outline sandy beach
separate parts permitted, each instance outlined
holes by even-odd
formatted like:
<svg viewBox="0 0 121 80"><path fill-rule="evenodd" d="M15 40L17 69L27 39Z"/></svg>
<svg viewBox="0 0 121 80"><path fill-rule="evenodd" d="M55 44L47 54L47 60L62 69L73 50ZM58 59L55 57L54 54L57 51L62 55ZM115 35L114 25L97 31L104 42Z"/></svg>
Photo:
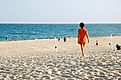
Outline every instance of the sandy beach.
<svg viewBox="0 0 121 80"><path fill-rule="evenodd" d="M67 42L63 42L62 38L59 42L55 39L39 39L33 40L13 41L1 41L0 44L0 80L89 80L121 80L121 50L116 50L116 44L121 44L121 36L116 36L114 37L94 37L90 38L90 43L85 46L85 51L84 49L85 56L83 57L80 52L80 47L77 43L77 39L75 38L67 38ZM95 45L96 40L98 40L99 45ZM109 43L113 43L110 46ZM57 46L56 50L55 46Z"/></svg>

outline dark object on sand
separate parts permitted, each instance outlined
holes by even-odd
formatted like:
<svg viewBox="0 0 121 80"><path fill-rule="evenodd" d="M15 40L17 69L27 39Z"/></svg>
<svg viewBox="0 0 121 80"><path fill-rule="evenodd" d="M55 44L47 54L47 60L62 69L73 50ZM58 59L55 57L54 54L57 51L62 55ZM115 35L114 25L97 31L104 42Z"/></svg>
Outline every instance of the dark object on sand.
<svg viewBox="0 0 121 80"><path fill-rule="evenodd" d="M66 42L66 37L64 37L64 42Z"/></svg>
<svg viewBox="0 0 121 80"><path fill-rule="evenodd" d="M121 50L121 45L120 44L116 44L116 46L117 50Z"/></svg>
<svg viewBox="0 0 121 80"><path fill-rule="evenodd" d="M60 41L60 38L58 38L58 41Z"/></svg>
<svg viewBox="0 0 121 80"><path fill-rule="evenodd" d="M55 50L57 47L58 46L55 46Z"/></svg>
<svg viewBox="0 0 121 80"><path fill-rule="evenodd" d="M96 40L96 45L98 45L98 40Z"/></svg>
<svg viewBox="0 0 121 80"><path fill-rule="evenodd" d="M108 44L111 45L111 43Z"/></svg>

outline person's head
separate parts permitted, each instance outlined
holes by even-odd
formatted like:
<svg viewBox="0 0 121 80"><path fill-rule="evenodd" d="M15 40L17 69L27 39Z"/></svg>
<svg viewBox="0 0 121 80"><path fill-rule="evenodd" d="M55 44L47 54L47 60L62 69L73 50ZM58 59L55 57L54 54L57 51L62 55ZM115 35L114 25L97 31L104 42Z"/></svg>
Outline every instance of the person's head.
<svg viewBox="0 0 121 80"><path fill-rule="evenodd" d="M79 25L82 29L85 25L82 21Z"/></svg>

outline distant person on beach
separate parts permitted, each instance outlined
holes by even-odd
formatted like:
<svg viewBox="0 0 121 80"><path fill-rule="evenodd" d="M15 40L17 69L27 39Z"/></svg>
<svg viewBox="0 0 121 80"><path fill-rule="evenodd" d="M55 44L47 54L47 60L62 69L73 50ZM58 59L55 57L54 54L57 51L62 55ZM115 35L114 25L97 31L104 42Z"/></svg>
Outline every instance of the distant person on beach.
<svg viewBox="0 0 121 80"><path fill-rule="evenodd" d="M65 43L66 41L66 37L65 36L63 40L64 40Z"/></svg>
<svg viewBox="0 0 121 80"><path fill-rule="evenodd" d="M84 54L83 50L86 43L86 38L88 41L89 44L89 39L87 30L86 29L85 27L84 29L85 25L82 21L79 25L80 27L80 29L78 29L78 44L80 44L82 54L84 57Z"/></svg>
<svg viewBox="0 0 121 80"><path fill-rule="evenodd" d="M60 41L60 38L58 38L58 41Z"/></svg>
<svg viewBox="0 0 121 80"><path fill-rule="evenodd" d="M98 40L96 40L96 45L98 45Z"/></svg>

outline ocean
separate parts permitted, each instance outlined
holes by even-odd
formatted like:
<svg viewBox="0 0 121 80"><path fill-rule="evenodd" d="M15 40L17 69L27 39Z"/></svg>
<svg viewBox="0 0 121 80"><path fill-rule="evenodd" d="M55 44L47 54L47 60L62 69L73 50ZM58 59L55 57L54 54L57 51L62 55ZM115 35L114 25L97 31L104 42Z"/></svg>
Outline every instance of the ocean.
<svg viewBox="0 0 121 80"><path fill-rule="evenodd" d="M69 37L73 37L75 38L77 37L77 33L79 28L79 25L77 24L0 24L0 41L3 41L7 39L10 40L26 40L43 39L52 39L56 37L57 38ZM86 24L86 28L88 31L89 36L91 37L95 37L110 36L111 33L114 36L121 36L121 24Z"/></svg>

